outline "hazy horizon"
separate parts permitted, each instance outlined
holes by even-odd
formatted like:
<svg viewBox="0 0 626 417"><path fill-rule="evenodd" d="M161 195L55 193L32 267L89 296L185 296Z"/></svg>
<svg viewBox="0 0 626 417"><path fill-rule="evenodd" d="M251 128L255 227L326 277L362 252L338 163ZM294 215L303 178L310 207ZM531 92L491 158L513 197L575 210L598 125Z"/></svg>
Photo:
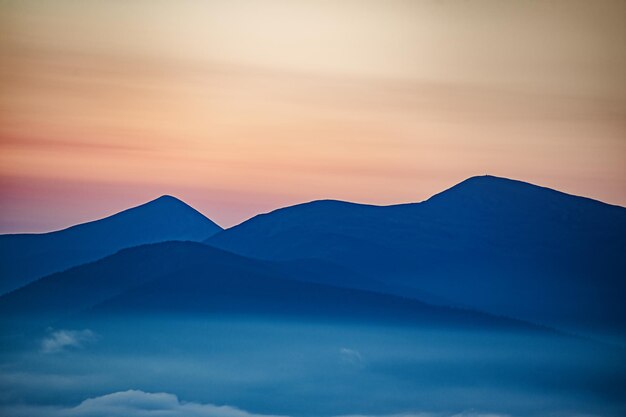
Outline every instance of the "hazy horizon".
<svg viewBox="0 0 626 417"><path fill-rule="evenodd" d="M470 176L487 173L522 180L613 204L626 205L626 53L624 49L626 5L619 1L496 2L491 0L463 1L295 1L216 0L204 2L5 1L0 4L0 152L0 232L45 231L96 218L164 194L176 195L227 228L257 213L300 202L328 198L377 204L419 201Z"/></svg>
<svg viewBox="0 0 626 417"><path fill-rule="evenodd" d="M386 204L378 204L359 201L355 201L341 200L329 198L322 198L311 200L296 201L285 206L279 206L271 208L265 211L260 211L226 226L215 220L221 216L205 212L189 203L177 195L169 194L154 195L147 200L139 202L130 206L113 208L112 211L102 211L94 213L94 217L83 219L70 220L71 223L48 230L2 230L0 227L0 234L39 233L47 233L62 230L77 225L88 222L100 220L139 206L152 202L162 197L173 197L185 203L209 219L222 228L225 229L239 225L261 214L266 214L282 208L319 201L329 200L342 201L358 204L381 206L389 206L396 205L411 204L423 202L436 195L442 193L468 179L479 176L480 175L469 177L449 185L442 189L420 200L391 202ZM588 196L569 194L577 197L590 198ZM516 181L527 182L520 179L512 178L507 178ZM610 205L615 205L599 200L595 200ZM537 186L544 187L542 184L532 184ZM488 173L483 176L493 176ZM561 190L554 190L560 192L564 192ZM618 207L625 207L617 204Z"/></svg>

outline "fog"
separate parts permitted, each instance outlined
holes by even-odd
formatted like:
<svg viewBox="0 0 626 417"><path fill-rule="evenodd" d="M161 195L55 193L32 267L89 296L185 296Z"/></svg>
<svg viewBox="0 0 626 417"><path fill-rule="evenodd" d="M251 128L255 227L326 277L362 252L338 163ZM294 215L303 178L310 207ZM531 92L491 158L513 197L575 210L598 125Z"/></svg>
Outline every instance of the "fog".
<svg viewBox="0 0 626 417"><path fill-rule="evenodd" d="M428 329L416 327L239 317L196 317L165 316L148 318L113 318L67 322L68 328L50 328L11 337L3 330L0 358L0 414L8 416L213 416L286 415L290 416L391 415L449 416L454 415L503 415L518 416L625 415L626 403L620 396L626 389L626 356L623 349L550 332L538 333L501 331Z"/></svg>

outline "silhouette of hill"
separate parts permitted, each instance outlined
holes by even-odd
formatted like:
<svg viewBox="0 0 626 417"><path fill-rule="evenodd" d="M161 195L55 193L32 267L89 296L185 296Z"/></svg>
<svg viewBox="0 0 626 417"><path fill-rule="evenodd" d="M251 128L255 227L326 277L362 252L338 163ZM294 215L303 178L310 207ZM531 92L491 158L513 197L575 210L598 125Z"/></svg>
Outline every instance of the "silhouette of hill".
<svg viewBox="0 0 626 417"><path fill-rule="evenodd" d="M0 294L13 290L39 277L106 256L126 247L170 240L183 240L200 241L218 232L221 228L203 215L183 202L171 196L163 196L152 201L99 220L77 225L63 230L40 234L13 234L0 236Z"/></svg>
<svg viewBox="0 0 626 417"><path fill-rule="evenodd" d="M546 330L518 321L465 310L429 305L416 300L366 291L337 287L298 280L297 272L278 272L276 264L249 259L201 244L190 242L165 242L126 249L106 258L40 279L0 298L0 313L21 331L21 319L35 319L38 326L44 328L64 320L78 320L95 316L102 317L144 315L156 317L160 314L201 315L226 314L259 316L306 317L311 319L362 320L369 322L391 322L432 326L506 328L540 331Z"/></svg>
<svg viewBox="0 0 626 417"><path fill-rule="evenodd" d="M622 302L626 291L626 209L519 181L489 176L470 178L424 202L389 206L375 206L328 200L311 202L281 209L256 217L207 239L209 244L250 257L273 260L322 259L348 268L375 280L420 290L459 305L463 305L489 312L572 329L606 326L626 331L626 305Z"/></svg>

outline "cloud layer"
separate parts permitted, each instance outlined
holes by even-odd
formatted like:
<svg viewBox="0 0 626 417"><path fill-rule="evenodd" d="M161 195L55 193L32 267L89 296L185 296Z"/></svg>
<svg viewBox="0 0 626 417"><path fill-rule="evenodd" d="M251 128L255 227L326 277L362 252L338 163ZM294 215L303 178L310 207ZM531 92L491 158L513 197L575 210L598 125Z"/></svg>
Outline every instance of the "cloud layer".
<svg viewBox="0 0 626 417"><path fill-rule="evenodd" d="M148 393L136 390L128 390L88 399L74 407L16 406L0 410L14 417L160 417L259 417L259 415L252 414L233 407L189 402L181 402L175 395L167 393ZM271 417L266 415L262 417Z"/></svg>
<svg viewBox="0 0 626 417"><path fill-rule="evenodd" d="M277 417L277 416L254 414L229 406L222 406L180 401L175 394L163 393L149 393L138 390L128 390L88 399L74 407L16 406L5 408L0 407L1 413L15 417ZM378 417L506 417L505 415L495 414L484 414L472 412L465 412L458 414L408 413ZM340 417L376 417L370 416L352 415Z"/></svg>

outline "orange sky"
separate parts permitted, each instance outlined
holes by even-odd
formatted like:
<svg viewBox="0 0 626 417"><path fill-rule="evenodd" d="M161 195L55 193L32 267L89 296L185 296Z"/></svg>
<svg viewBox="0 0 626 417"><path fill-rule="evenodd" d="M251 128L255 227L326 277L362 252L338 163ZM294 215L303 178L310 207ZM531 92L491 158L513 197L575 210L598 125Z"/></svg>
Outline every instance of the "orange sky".
<svg viewBox="0 0 626 417"><path fill-rule="evenodd" d="M329 198L384 204L421 200L470 176L487 173L520 179L626 206L626 2L457 0L391 1L218 0L214 1L19 1L0 2L0 232L45 231L100 217L164 194L173 194L190 203L223 226L233 225L259 212L312 199Z"/></svg>

